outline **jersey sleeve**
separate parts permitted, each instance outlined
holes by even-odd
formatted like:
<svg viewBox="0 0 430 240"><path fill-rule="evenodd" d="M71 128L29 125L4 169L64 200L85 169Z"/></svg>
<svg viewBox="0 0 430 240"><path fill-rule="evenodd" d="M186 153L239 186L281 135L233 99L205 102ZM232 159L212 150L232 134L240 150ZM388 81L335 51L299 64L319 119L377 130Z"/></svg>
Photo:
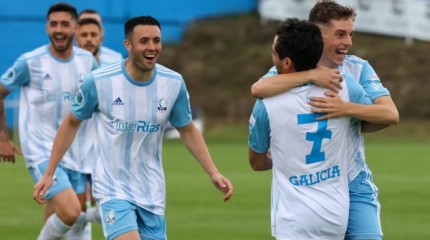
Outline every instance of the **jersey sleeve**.
<svg viewBox="0 0 430 240"><path fill-rule="evenodd" d="M75 97L74 101L72 102L71 109L72 114L77 118L81 120L85 120L92 117L93 112L95 112L98 106L98 98L95 83L91 73L84 81Z"/></svg>
<svg viewBox="0 0 430 240"><path fill-rule="evenodd" d="M30 74L28 65L26 60L23 55L14 62L13 66L6 71L1 77L0 84L4 86L9 92L11 92L20 87L29 83L30 81Z"/></svg>
<svg viewBox="0 0 430 240"><path fill-rule="evenodd" d="M376 98L383 96L390 96L390 94L388 90L382 84L378 76L372 66L366 61L366 62L363 66L359 81L364 90L373 102Z"/></svg>
<svg viewBox="0 0 430 240"><path fill-rule="evenodd" d="M349 76L348 75L344 75L345 81L346 82L349 95L349 98L350 102L361 104L369 105L372 104L372 101L364 90L362 86L356 81Z"/></svg>
<svg viewBox="0 0 430 240"><path fill-rule="evenodd" d="M187 92L186 86L183 80L181 82L181 87L177 98L173 106L169 119L170 123L175 127L182 127L187 125L191 122L192 118L190 104L188 90Z"/></svg>
<svg viewBox="0 0 430 240"><path fill-rule="evenodd" d="M271 68L270 68L268 72L260 78L260 80L265 79L269 77L274 76L278 74L277 71L276 67L274 66Z"/></svg>
<svg viewBox="0 0 430 240"><path fill-rule="evenodd" d="M249 121L249 132L248 145L254 152L259 153L265 153L269 149L270 145L270 128L268 116L264 103L262 99L258 99L255 104Z"/></svg>

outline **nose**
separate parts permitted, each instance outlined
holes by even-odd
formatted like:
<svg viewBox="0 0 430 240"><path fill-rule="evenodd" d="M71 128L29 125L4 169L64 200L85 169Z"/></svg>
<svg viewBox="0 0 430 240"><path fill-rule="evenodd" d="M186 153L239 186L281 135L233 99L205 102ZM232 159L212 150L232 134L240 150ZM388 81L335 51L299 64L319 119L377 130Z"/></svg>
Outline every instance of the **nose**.
<svg viewBox="0 0 430 240"><path fill-rule="evenodd" d="M348 35L345 39L344 44L348 46L352 46L352 36Z"/></svg>

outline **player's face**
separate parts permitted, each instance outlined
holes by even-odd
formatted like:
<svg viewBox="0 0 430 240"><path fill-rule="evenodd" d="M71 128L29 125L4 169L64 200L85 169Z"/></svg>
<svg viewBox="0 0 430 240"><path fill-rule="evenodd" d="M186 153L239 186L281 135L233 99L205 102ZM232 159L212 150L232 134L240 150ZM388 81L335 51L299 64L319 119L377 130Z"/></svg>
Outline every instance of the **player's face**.
<svg viewBox="0 0 430 240"><path fill-rule="evenodd" d="M76 41L78 46L87 50L93 53L94 56L96 56L98 52L103 39L102 40L101 30L97 25L93 24L87 24L80 26L77 28L76 35Z"/></svg>
<svg viewBox="0 0 430 240"><path fill-rule="evenodd" d="M125 45L128 51L129 58L135 67L144 72L152 71L159 58L162 49L161 38L161 32L159 26L149 25L137 25L134 29L130 37L131 39L125 39Z"/></svg>
<svg viewBox="0 0 430 240"><path fill-rule="evenodd" d="M46 27L47 32L51 42L52 50L59 53L63 53L67 51L72 49L73 45L73 41L74 35L76 28L76 22L69 13L65 12L54 12L49 15L48 20Z"/></svg>
<svg viewBox="0 0 430 240"><path fill-rule="evenodd" d="M320 62L320 64L326 67L334 68L343 62L347 53L352 45L352 39L354 32L354 26L352 18L347 20L331 20L328 25L319 25L321 30L324 43L324 47L322 56Z"/></svg>

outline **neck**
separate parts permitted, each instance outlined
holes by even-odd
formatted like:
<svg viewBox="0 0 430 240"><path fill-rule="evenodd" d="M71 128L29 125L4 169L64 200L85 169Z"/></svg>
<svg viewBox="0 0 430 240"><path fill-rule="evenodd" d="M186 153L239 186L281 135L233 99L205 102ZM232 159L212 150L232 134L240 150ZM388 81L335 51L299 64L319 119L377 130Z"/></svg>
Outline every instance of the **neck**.
<svg viewBox="0 0 430 240"><path fill-rule="evenodd" d="M149 81L152 76L153 72L153 70L145 71L143 71L133 64L131 60L127 59L125 63L126 70L129 76L133 78L133 80L140 82L144 82Z"/></svg>
<svg viewBox="0 0 430 240"><path fill-rule="evenodd" d="M71 47L62 52L60 52L56 50L55 49L52 45L51 43L49 46L49 48L50 52L56 57L62 59L64 59L65 60L70 58L72 54L73 50L73 48Z"/></svg>

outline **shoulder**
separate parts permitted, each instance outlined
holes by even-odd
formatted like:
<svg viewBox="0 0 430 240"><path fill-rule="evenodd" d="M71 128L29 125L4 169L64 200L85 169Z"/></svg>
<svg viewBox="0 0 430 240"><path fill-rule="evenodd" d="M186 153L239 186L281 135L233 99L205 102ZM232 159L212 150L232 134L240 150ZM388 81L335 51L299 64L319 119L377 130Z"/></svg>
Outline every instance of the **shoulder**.
<svg viewBox="0 0 430 240"><path fill-rule="evenodd" d="M364 65L368 64L368 61L359 57L355 55L346 55L345 59L343 63L343 65L347 66L358 65Z"/></svg>
<svg viewBox="0 0 430 240"><path fill-rule="evenodd" d="M158 75L169 78L182 81L183 79L181 74L166 67L160 64L156 64L156 70Z"/></svg>
<svg viewBox="0 0 430 240"><path fill-rule="evenodd" d="M92 72L92 75L94 79L100 79L109 78L113 76L122 74L122 61L120 61L97 69Z"/></svg>
<svg viewBox="0 0 430 240"><path fill-rule="evenodd" d="M43 45L31 51L27 52L23 54L22 53L22 58L23 57L28 60L41 57L42 56L47 55L49 54L48 47L47 45Z"/></svg>
<svg viewBox="0 0 430 240"><path fill-rule="evenodd" d="M84 49L74 46L73 49L73 51L76 56L83 57L93 58L93 57L92 53Z"/></svg>
<svg viewBox="0 0 430 240"><path fill-rule="evenodd" d="M100 55L107 55L114 56L121 59L123 58L122 54L118 52L107 47L101 46L100 51Z"/></svg>

